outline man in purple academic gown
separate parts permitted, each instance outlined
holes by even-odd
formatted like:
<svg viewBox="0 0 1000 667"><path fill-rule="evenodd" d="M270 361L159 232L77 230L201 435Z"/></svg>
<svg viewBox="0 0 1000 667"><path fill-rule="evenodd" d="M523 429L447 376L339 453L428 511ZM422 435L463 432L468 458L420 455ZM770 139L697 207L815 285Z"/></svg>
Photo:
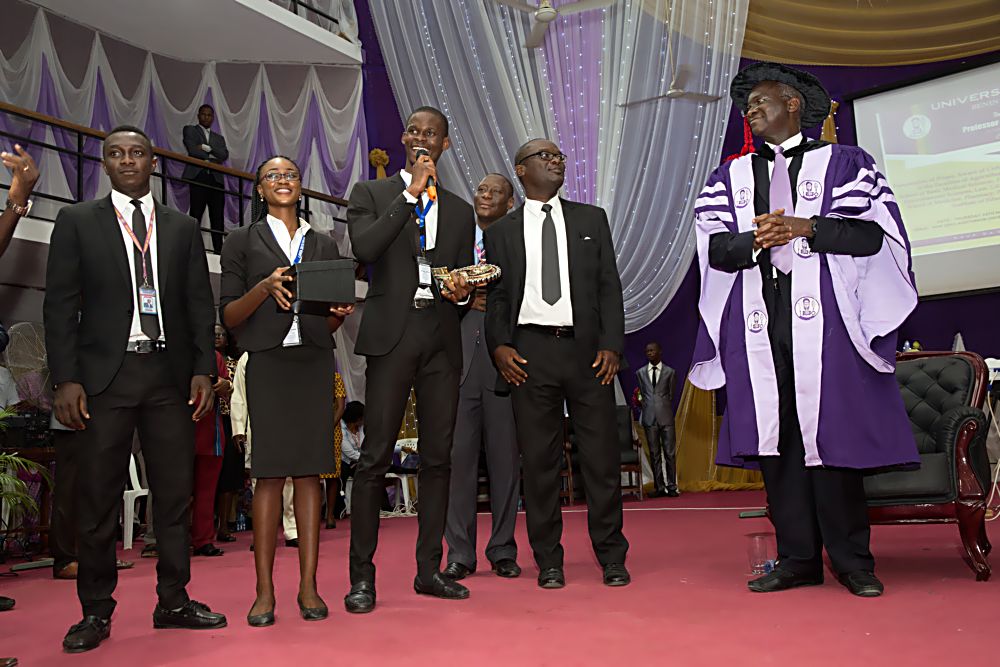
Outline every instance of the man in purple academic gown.
<svg viewBox="0 0 1000 667"><path fill-rule="evenodd" d="M910 265L909 244L892 191L870 156L861 149L802 138L800 128L820 125L830 109L830 97L817 79L808 73L774 63L756 63L739 72L731 86L731 98L744 113L753 134L765 140L757 154L742 156L719 167L710 177L696 204L697 239L702 285L699 308L702 317L690 380L705 390L726 386L728 405L719 438L718 464L760 465L778 545L778 563L774 571L748 583L753 592L770 592L823 583L823 546L841 583L857 596L879 596L884 588L875 575L863 482L864 469L918 464L919 457L893 373L897 329L918 302Z"/></svg>

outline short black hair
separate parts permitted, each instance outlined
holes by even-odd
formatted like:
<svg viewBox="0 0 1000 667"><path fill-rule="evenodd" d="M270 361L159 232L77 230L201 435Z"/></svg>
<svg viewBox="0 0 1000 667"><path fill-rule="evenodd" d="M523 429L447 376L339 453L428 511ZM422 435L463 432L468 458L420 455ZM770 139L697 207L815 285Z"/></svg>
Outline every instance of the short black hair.
<svg viewBox="0 0 1000 667"><path fill-rule="evenodd" d="M449 134L449 122L445 114L437 108L429 106L420 106L412 111L406 119L406 124L408 126L413 116L419 113L429 113L437 117L443 125L444 129L444 135L446 138Z"/></svg>
<svg viewBox="0 0 1000 667"><path fill-rule="evenodd" d="M646 343L646 347L652 345L656 346L656 348L662 351L662 347L660 343L656 341L651 341Z"/></svg>
<svg viewBox="0 0 1000 667"><path fill-rule="evenodd" d="M140 128L130 125L119 125L108 132L105 138L105 144L112 135L120 133L134 133L139 135L144 138L151 151L153 148L153 143L149 136Z"/></svg>
<svg viewBox="0 0 1000 667"><path fill-rule="evenodd" d="M358 421L362 419L364 415L364 404L359 401L351 401L346 404L342 418L344 422L350 424Z"/></svg>
<svg viewBox="0 0 1000 667"><path fill-rule="evenodd" d="M198 108L198 113L200 114L202 110L207 109L211 110L214 115L215 111L214 108L211 104L205 103Z"/></svg>
<svg viewBox="0 0 1000 667"><path fill-rule="evenodd" d="M520 146L515 156L515 165L520 164L529 154L531 144L541 141L552 141L543 137L537 137L530 139Z"/></svg>
<svg viewBox="0 0 1000 667"><path fill-rule="evenodd" d="M506 184L509 191L509 197L513 197L515 192L513 184L507 176L498 172L489 172L483 177L492 176L496 176L502 179Z"/></svg>

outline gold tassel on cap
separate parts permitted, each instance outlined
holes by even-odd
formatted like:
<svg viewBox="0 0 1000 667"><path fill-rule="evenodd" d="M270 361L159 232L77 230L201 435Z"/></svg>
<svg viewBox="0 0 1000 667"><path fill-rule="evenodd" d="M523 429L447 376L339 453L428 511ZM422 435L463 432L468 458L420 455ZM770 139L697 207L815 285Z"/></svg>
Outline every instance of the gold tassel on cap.
<svg viewBox="0 0 1000 667"><path fill-rule="evenodd" d="M821 140L831 143L838 143L834 118L834 114L839 106L839 102L835 101L831 101L831 106L830 111L823 123L821 135Z"/></svg>
<svg viewBox="0 0 1000 667"><path fill-rule="evenodd" d="M369 152L369 161L372 166L376 168L376 179L382 179L386 178L386 173L385 169L389 164L389 158L387 153L383 149L375 148Z"/></svg>

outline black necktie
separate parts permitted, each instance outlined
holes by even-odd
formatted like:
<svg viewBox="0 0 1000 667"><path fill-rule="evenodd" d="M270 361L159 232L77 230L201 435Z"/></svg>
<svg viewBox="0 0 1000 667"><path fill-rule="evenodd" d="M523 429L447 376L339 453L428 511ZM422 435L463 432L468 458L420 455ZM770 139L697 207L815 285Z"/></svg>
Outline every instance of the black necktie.
<svg viewBox="0 0 1000 667"><path fill-rule="evenodd" d="M652 367L652 376L651 383L653 387L655 387L657 380L657 367L653 366L655 367Z"/></svg>
<svg viewBox="0 0 1000 667"><path fill-rule="evenodd" d="M557 239L554 221L551 215L552 206L546 203L541 206L545 215L542 226L542 240L541 244L542 256L541 272L542 276L542 299L550 305L554 305L561 297L561 288Z"/></svg>
<svg viewBox="0 0 1000 667"><path fill-rule="evenodd" d="M133 199L130 202L133 207L132 222L132 229L140 247L145 246L147 231L141 201ZM158 340L160 336L160 327L157 315L149 314L142 314L140 309L140 326L143 333L152 340ZM152 252L151 247L145 255L133 244L135 279L137 294L139 289L143 284L143 264ZM145 267L150 287L155 287L151 258ZM139 302L141 305L141 295L139 295Z"/></svg>

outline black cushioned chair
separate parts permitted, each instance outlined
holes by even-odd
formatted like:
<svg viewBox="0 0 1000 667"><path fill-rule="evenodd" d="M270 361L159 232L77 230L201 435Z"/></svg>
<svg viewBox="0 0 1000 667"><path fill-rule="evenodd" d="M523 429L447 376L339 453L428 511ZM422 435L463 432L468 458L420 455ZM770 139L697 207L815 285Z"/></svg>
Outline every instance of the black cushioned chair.
<svg viewBox="0 0 1000 667"><path fill-rule="evenodd" d="M867 476L864 482L872 524L931 523L957 523L964 547L977 580L986 581L991 572L987 557L991 549L985 528L986 500L990 483L990 469L985 445L987 421L982 409L986 394L987 368L981 356L968 352L913 352L899 355L895 374L910 419L921 461L921 469L910 471L890 471Z"/></svg>
<svg viewBox="0 0 1000 667"><path fill-rule="evenodd" d="M628 481L622 487L622 492L634 494L641 500L643 496L642 491L641 444L638 439L633 437L632 416L628 406L616 406L617 444L620 450L621 462L621 473L628 475ZM580 473L579 455L571 425L567 419L565 423L564 459L561 465L561 477L565 480L560 493L560 498L567 500L568 504L574 504L577 495L585 496L586 490L574 480Z"/></svg>

